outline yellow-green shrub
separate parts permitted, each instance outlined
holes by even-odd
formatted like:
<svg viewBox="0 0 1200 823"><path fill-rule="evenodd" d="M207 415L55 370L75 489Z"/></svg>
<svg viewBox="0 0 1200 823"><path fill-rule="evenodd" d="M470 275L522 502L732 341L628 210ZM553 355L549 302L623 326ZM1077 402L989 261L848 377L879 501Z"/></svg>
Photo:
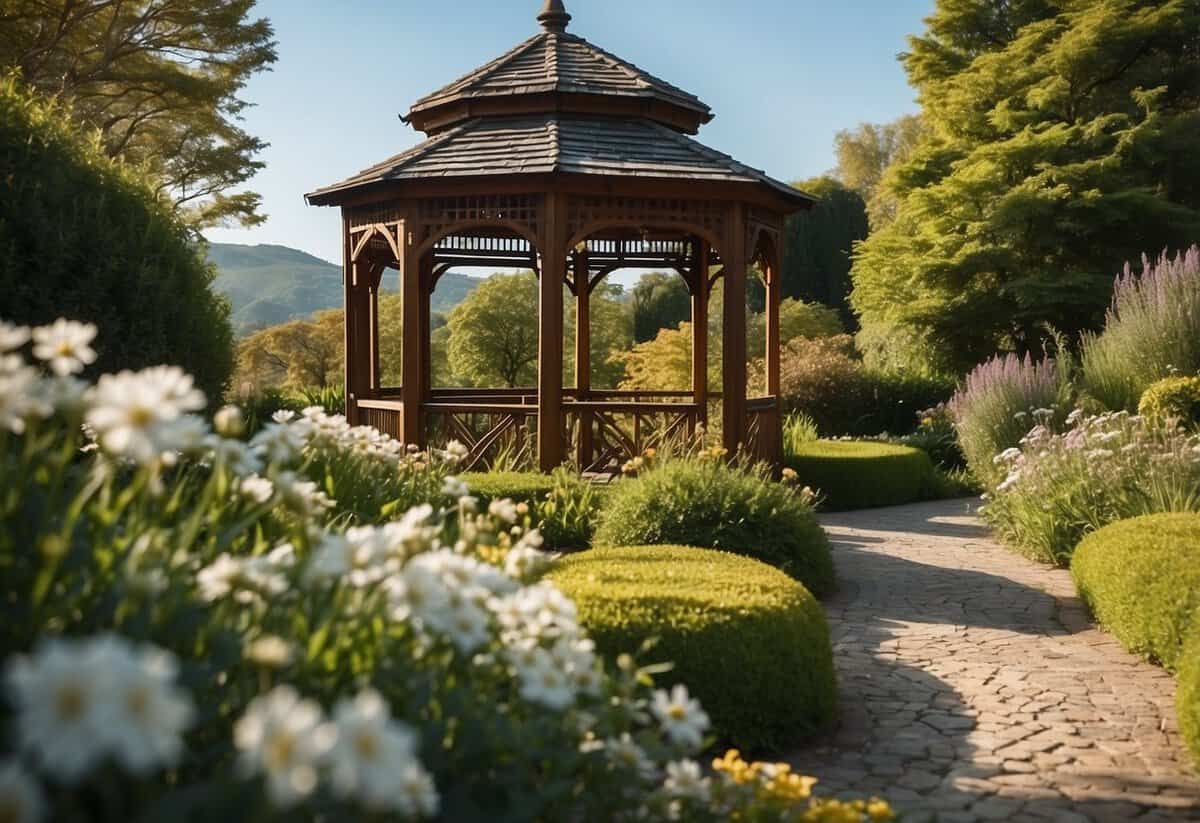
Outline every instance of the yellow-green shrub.
<svg viewBox="0 0 1200 823"><path fill-rule="evenodd" d="M1071 559L1071 571L1080 595L1100 623L1129 650L1154 660L1173 671L1178 665L1183 643L1200 609L1200 514L1156 514L1120 521L1090 534L1080 542Z"/></svg>
<svg viewBox="0 0 1200 823"><path fill-rule="evenodd" d="M1198 766L1200 766L1200 626L1194 626L1185 644L1178 673L1178 687L1176 699L1177 714L1182 735Z"/></svg>
<svg viewBox="0 0 1200 823"><path fill-rule="evenodd" d="M804 587L778 570L756 561L728 553L676 546L642 546L592 550L565 558L552 574L553 581L577 603L580 620L602 653L611 656L636 652L651 637L659 640L642 662L670 661L675 666L662 682L682 682L701 699L719 734L737 745L753 748L787 746L826 726L836 713L836 692L828 628L821 607Z"/></svg>
<svg viewBox="0 0 1200 823"><path fill-rule="evenodd" d="M1138 410L1140 415L1158 419L1177 418L1191 424L1200 423L1200 376L1192 377L1172 377L1155 382L1143 393L1139 402Z"/></svg>
<svg viewBox="0 0 1200 823"><path fill-rule="evenodd" d="M797 473L799 483L810 487L822 495L827 509L851 509L902 504L921 499L932 486L935 469L927 453L915 448L870 441L844 441L819 440L798 445L785 456L785 464Z"/></svg>

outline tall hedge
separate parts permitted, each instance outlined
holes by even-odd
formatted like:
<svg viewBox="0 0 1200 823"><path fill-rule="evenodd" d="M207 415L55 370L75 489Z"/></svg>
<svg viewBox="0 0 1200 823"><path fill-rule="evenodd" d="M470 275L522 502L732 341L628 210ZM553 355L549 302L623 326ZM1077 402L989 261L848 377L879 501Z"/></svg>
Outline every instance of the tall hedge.
<svg viewBox="0 0 1200 823"><path fill-rule="evenodd" d="M13 79L0 78L0 318L23 324L44 324L60 317L97 323L97 373L169 363L191 371L212 402L218 400L233 369L233 346L228 302L212 290L213 273L197 240L154 191L152 181L140 172L104 157L93 137L79 131L63 106L36 97Z"/></svg>

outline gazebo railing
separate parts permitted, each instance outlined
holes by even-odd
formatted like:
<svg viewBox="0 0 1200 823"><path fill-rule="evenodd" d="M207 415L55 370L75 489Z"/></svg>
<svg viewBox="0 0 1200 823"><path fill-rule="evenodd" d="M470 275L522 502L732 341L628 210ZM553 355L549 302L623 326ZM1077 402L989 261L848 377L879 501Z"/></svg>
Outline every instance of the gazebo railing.
<svg viewBox="0 0 1200 823"><path fill-rule="evenodd" d="M747 399L746 409L745 450L753 459L771 462L778 460L782 452L782 417L779 398L774 395Z"/></svg>
<svg viewBox="0 0 1200 823"><path fill-rule="evenodd" d="M537 403L513 402L491 402L487 400L457 401L436 400L422 405L425 438L427 443L441 445L456 440L467 447L469 453L460 468L465 472L492 466L502 453L517 464L536 459L536 431Z"/></svg>

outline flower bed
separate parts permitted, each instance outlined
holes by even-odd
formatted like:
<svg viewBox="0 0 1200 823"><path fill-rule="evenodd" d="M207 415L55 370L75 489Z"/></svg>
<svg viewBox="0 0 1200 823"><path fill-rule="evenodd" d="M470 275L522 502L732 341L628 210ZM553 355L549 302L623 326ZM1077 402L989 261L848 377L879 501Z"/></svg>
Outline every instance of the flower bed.
<svg viewBox="0 0 1200 823"><path fill-rule="evenodd" d="M922 498L930 492L934 479L934 467L927 453L917 448L871 441L819 440L799 445L785 456L785 464L796 473L798 483L810 487L821 496L824 508L835 510L857 509L908 503Z"/></svg>
<svg viewBox="0 0 1200 823"><path fill-rule="evenodd" d="M646 659L673 663L664 680L683 684L701 698L719 736L743 747L780 747L790 745L828 725L836 713L836 693L828 629L822 609L804 587L778 571L756 561L726 553L688 547L654 546L598 549L567 557L550 577L579 607L579 618L602 653L612 660L625 653L636 653L653 637L657 642L643 655Z"/></svg>

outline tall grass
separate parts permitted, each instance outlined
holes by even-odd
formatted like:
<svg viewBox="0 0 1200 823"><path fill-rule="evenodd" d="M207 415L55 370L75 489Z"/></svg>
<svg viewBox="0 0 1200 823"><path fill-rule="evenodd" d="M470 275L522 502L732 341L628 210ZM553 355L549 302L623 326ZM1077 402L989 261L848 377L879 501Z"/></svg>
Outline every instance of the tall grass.
<svg viewBox="0 0 1200 823"><path fill-rule="evenodd" d="M1017 446L1023 436L1037 423L1062 423L1071 409L1072 392L1067 369L1050 357L1035 362L1029 354L1023 358L1010 354L988 360L970 373L950 404L963 454L972 475L985 486L993 486L1004 478L1005 470L994 463L994 458L1007 449Z"/></svg>
<svg viewBox="0 0 1200 823"><path fill-rule="evenodd" d="M795 413L788 415L783 425L783 445L785 454L796 454L803 445L816 441L819 437L818 425L809 415L802 413Z"/></svg>
<svg viewBox="0 0 1200 823"><path fill-rule="evenodd" d="M1087 392L1110 409L1136 411L1141 394L1155 381L1176 374L1192 375L1200 372L1200 247L1194 246L1171 259L1165 254L1155 263L1144 257L1142 273L1136 276L1128 264L1116 281L1113 301L1102 334L1085 336L1081 350L1083 385Z"/></svg>

